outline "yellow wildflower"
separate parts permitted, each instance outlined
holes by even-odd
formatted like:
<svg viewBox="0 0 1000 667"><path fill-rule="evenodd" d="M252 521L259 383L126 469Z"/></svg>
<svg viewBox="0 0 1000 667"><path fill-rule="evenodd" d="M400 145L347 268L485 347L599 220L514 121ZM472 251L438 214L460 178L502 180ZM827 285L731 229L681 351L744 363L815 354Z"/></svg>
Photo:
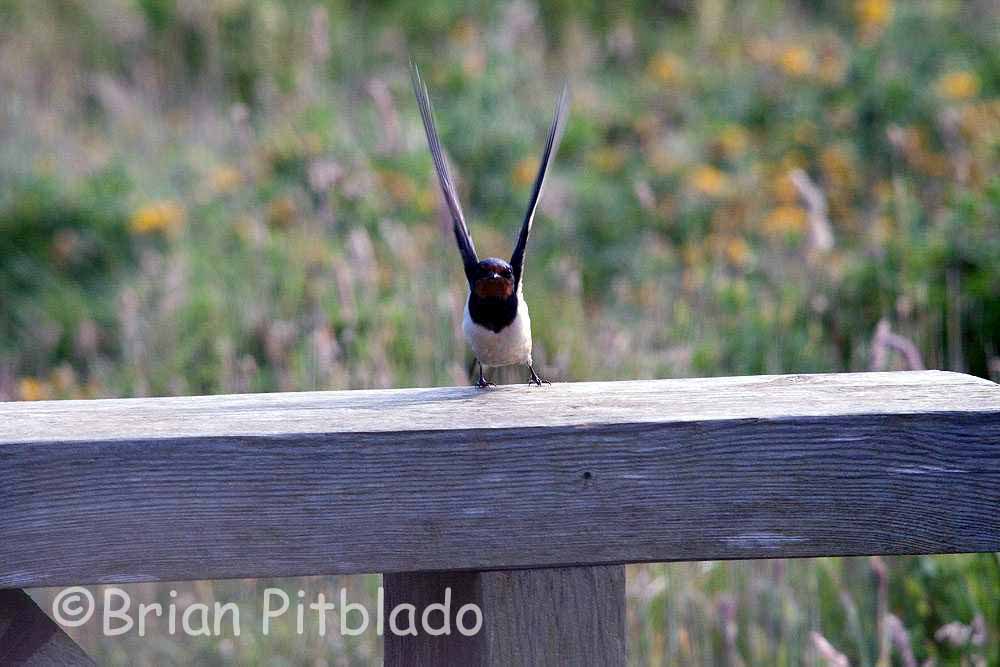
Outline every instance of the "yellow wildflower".
<svg viewBox="0 0 1000 667"><path fill-rule="evenodd" d="M877 30L882 28L887 25L892 16L893 8L893 4L891 0L857 0L854 5L855 17L859 24L866 30Z"/></svg>
<svg viewBox="0 0 1000 667"><path fill-rule="evenodd" d="M685 68L683 60L675 54L661 51L654 56L650 61L647 67L647 72L649 76L659 82L667 85L671 85L679 83L683 80Z"/></svg>
<svg viewBox="0 0 1000 667"><path fill-rule="evenodd" d="M811 73L815 64L813 55L807 48L800 46L792 46L784 50L781 55L779 61L781 68L789 75L795 77L802 77Z"/></svg>
<svg viewBox="0 0 1000 667"><path fill-rule="evenodd" d="M701 165L691 175L689 181L690 185L696 190L703 194L711 196L718 196L724 193L729 187L729 177L724 173L718 169L709 165Z"/></svg>
<svg viewBox="0 0 1000 667"><path fill-rule="evenodd" d="M512 179L515 185L521 187L525 187L533 183L538 169L538 160L535 158L525 158L518 161L513 170Z"/></svg>
<svg viewBox="0 0 1000 667"><path fill-rule="evenodd" d="M944 98L954 100L962 100L972 98L978 94L980 87L980 82L975 73L960 70L948 72L938 79L935 87L938 95Z"/></svg>
<svg viewBox="0 0 1000 667"><path fill-rule="evenodd" d="M797 168L806 169L809 163L804 154L799 151L790 151L781 158L779 167L782 172L789 172Z"/></svg>
<svg viewBox="0 0 1000 667"><path fill-rule="evenodd" d="M746 130L742 126L735 124L728 124L720 133L718 137L719 144L723 152L728 158L732 159L741 155L746 151L749 141L749 136Z"/></svg>
<svg viewBox="0 0 1000 667"><path fill-rule="evenodd" d="M806 221L806 213L800 206L787 205L780 205L770 212L763 222L763 230L770 235L778 236L791 233L800 233L805 229Z"/></svg>
<svg viewBox="0 0 1000 667"><path fill-rule="evenodd" d="M726 257L733 266L741 267L745 266L750 257L750 246L744 238L737 236L733 236L725 240L724 250Z"/></svg>
<svg viewBox="0 0 1000 667"><path fill-rule="evenodd" d="M175 233L183 226L185 219L185 211L180 204L172 200L157 200L149 203L137 209L130 218L130 227L134 233L147 234L160 232Z"/></svg>
<svg viewBox="0 0 1000 667"><path fill-rule="evenodd" d="M772 184L772 188L774 197L778 202L785 204L791 204L796 202L798 198L798 191L789 175L790 171L784 171L775 178Z"/></svg>
<svg viewBox="0 0 1000 667"><path fill-rule="evenodd" d="M41 379L32 377L26 377L19 380L18 385L18 393L21 400L30 401L44 400L50 398L51 394L51 388L47 382Z"/></svg>

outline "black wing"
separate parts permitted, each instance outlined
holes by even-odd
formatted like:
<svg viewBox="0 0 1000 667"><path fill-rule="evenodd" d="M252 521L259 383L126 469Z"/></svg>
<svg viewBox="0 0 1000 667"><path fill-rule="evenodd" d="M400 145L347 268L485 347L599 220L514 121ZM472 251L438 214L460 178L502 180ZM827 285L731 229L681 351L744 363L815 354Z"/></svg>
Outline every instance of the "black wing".
<svg viewBox="0 0 1000 667"><path fill-rule="evenodd" d="M431 106L426 87L421 79L417 66L411 61L411 78L434 164L440 183L442 192L452 218L454 234L461 254L467 278L471 281L478 263L478 259L457 195L456 189L452 180L434 123Z"/></svg>
<svg viewBox="0 0 1000 667"><path fill-rule="evenodd" d="M515 289L520 283L526 246L533 220L540 198L545 179L550 165L556 154L562 135L569 106L569 95L568 86L564 86L556 107L555 115L552 122L527 210L510 263L513 270L515 281Z"/></svg>

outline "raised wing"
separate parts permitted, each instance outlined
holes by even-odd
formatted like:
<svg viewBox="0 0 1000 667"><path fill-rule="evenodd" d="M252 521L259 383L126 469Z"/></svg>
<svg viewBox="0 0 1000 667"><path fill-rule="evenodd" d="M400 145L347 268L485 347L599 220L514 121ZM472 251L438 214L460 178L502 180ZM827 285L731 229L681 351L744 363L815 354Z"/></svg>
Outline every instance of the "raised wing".
<svg viewBox="0 0 1000 667"><path fill-rule="evenodd" d="M452 217L454 234L463 262L467 278L471 281L479 261L463 214L434 123L431 106L426 87L421 78L416 64L411 61L411 79L434 163L446 204Z"/></svg>
<svg viewBox="0 0 1000 667"><path fill-rule="evenodd" d="M563 89L558 100L554 117L552 122L527 210L510 262L515 277L515 289L520 283L526 246L533 220L540 198L548 169L556 154L562 135L569 108L569 93L567 84Z"/></svg>

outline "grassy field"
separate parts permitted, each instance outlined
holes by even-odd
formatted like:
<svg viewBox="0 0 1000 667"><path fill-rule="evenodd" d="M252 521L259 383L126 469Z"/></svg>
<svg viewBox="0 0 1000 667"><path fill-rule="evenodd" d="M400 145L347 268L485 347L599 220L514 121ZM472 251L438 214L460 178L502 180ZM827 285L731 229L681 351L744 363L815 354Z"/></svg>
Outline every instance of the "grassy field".
<svg viewBox="0 0 1000 667"><path fill-rule="evenodd" d="M0 0L0 400L466 384L471 360L460 332L465 284L442 210L406 69L410 55L421 65L477 245L484 254L509 255L555 99L564 79L573 87L572 115L529 247L525 291L532 313L539 373L558 381L929 367L1000 378L1000 14L994 2L860 0L842 3L713 0L617 3L383 3L222 0ZM755 665L875 665L1000 665L1000 565L994 555L680 564L630 568L630 639L634 664ZM102 639L88 626L82 639L101 658L122 663L364 664L378 655L374 636L303 642L289 632L198 641L171 637ZM181 599L235 599L252 606L264 582L178 584ZM359 596L374 595L376 577L303 580L310 591L349 585ZM133 587L148 597L165 597L170 586Z"/></svg>

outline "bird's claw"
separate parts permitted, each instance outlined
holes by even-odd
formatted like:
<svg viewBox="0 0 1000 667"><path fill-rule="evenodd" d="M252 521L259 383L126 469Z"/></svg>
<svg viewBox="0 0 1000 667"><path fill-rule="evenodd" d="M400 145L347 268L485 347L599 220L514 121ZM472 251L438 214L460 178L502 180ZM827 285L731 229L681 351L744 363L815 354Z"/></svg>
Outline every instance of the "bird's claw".
<svg viewBox="0 0 1000 667"><path fill-rule="evenodd" d="M495 383L491 383L483 379L481 379L476 382L474 386L480 389L486 389L496 387Z"/></svg>
<svg viewBox="0 0 1000 667"><path fill-rule="evenodd" d="M532 384L540 387L543 383L550 385L553 383L545 379L541 378L536 374L531 366L529 366L529 370L531 374L531 376L528 382L529 387Z"/></svg>

